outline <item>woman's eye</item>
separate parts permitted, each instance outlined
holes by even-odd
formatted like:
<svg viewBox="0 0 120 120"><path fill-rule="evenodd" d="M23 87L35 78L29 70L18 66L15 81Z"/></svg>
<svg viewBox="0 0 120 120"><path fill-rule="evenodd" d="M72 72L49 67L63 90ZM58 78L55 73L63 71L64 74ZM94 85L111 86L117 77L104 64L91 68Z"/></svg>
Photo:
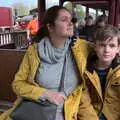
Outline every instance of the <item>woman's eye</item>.
<svg viewBox="0 0 120 120"><path fill-rule="evenodd" d="M63 22L68 20L65 19L60 20L63 21Z"/></svg>
<svg viewBox="0 0 120 120"><path fill-rule="evenodd" d="M68 18L64 18L60 20L63 22L70 22L72 20Z"/></svg>

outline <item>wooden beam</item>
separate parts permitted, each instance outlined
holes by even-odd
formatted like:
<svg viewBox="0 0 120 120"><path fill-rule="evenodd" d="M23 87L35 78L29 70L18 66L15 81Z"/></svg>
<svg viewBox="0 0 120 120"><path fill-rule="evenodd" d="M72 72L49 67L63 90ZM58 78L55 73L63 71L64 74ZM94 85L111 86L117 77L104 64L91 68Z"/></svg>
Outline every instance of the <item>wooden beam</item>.
<svg viewBox="0 0 120 120"><path fill-rule="evenodd" d="M115 25L113 26L118 26L120 23L120 0L110 0L110 4L109 7L110 5L109 10L109 23Z"/></svg>
<svg viewBox="0 0 120 120"><path fill-rule="evenodd" d="M38 0L38 9L39 17L39 21L41 21L43 17L46 7L46 0ZM39 25L40 25L40 24L39 23Z"/></svg>
<svg viewBox="0 0 120 120"><path fill-rule="evenodd" d="M74 1L70 1L75 3L78 4L90 4L88 5L95 4L108 4L108 1L107 0L105 1L95 1L97 0L89 1L84 1L76 0L72 0Z"/></svg>
<svg viewBox="0 0 120 120"><path fill-rule="evenodd" d="M114 22L115 18L114 19L115 15L115 0L110 0L109 7L109 17L108 22L109 24L113 24L114 26Z"/></svg>
<svg viewBox="0 0 120 120"><path fill-rule="evenodd" d="M109 2L108 0L60 0L63 4L64 2L68 1L81 4L98 4L96 3L100 4L98 3L104 3L105 4Z"/></svg>
<svg viewBox="0 0 120 120"><path fill-rule="evenodd" d="M115 14L115 19L114 24L115 26L119 26L120 28L120 0L116 0L116 5L115 9L116 7Z"/></svg>
<svg viewBox="0 0 120 120"><path fill-rule="evenodd" d="M86 7L86 16L90 15L89 14L89 9L90 8Z"/></svg>

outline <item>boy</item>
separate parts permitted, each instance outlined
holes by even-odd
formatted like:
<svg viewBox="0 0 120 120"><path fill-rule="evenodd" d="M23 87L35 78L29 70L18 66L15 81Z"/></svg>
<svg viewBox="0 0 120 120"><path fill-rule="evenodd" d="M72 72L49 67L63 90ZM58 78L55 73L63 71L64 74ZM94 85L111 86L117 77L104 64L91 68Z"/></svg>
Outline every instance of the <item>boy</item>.
<svg viewBox="0 0 120 120"><path fill-rule="evenodd" d="M84 77L86 81L86 86L87 84L91 97L93 106L98 114L100 120L120 120L120 65L117 60L117 56L119 52L120 47L119 30L112 26L108 25L98 29L94 35L94 52L90 53L89 54L87 61L87 65L86 68L87 68L84 73Z"/></svg>

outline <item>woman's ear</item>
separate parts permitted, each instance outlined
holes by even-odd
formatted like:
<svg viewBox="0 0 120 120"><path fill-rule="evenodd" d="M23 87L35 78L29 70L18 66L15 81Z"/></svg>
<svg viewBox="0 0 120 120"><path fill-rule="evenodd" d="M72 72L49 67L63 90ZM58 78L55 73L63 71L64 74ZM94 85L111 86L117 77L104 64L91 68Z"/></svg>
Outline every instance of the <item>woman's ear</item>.
<svg viewBox="0 0 120 120"><path fill-rule="evenodd" d="M46 26L49 32L52 32L53 30L53 29L52 25L48 24L46 24Z"/></svg>
<svg viewBox="0 0 120 120"><path fill-rule="evenodd" d="M50 30L50 24L46 24L47 29Z"/></svg>
<svg viewBox="0 0 120 120"><path fill-rule="evenodd" d="M117 57L117 63L120 63L120 44L118 47L118 51L116 57L117 55L116 59Z"/></svg>

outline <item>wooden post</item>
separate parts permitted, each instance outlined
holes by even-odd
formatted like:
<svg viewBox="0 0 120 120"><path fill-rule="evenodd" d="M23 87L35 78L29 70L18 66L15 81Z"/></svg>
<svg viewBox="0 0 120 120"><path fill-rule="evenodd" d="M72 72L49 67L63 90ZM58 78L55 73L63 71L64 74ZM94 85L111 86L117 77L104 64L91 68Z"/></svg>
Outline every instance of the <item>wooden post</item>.
<svg viewBox="0 0 120 120"><path fill-rule="evenodd" d="M89 9L90 8L86 7L86 16L90 15L89 14Z"/></svg>
<svg viewBox="0 0 120 120"><path fill-rule="evenodd" d="M46 8L46 0L38 0L38 12L39 18L38 16L39 21L43 20L42 19ZM39 22L39 23L40 26L40 22Z"/></svg>
<svg viewBox="0 0 120 120"><path fill-rule="evenodd" d="M115 13L115 19L114 24L115 26L119 26L120 28L120 0L116 0Z"/></svg>

